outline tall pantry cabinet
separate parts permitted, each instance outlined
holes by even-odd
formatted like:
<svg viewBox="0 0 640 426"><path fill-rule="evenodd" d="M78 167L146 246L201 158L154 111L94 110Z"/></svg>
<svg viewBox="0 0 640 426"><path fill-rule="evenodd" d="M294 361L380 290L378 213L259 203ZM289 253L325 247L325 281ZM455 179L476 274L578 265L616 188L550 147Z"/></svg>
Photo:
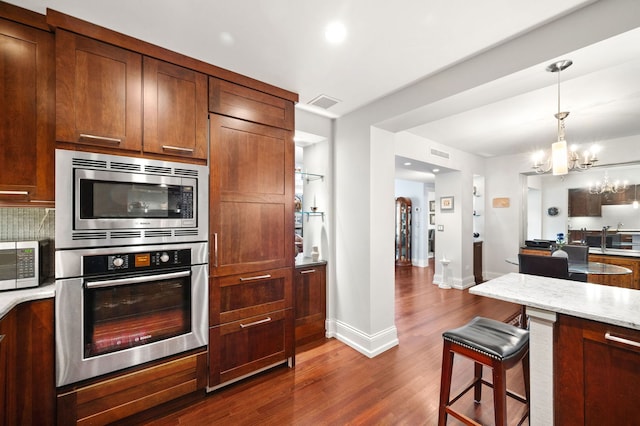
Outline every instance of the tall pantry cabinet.
<svg viewBox="0 0 640 426"><path fill-rule="evenodd" d="M294 261L294 145L293 141L294 106L292 101L212 77L209 81L210 135L210 283L209 387L214 388L271 366L291 361L294 354L294 327L292 278Z"/></svg>

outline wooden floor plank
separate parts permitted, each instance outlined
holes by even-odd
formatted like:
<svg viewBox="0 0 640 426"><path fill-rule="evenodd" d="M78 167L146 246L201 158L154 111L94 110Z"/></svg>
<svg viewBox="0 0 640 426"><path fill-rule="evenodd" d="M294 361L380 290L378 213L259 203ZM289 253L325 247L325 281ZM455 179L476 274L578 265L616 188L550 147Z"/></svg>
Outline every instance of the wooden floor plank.
<svg viewBox="0 0 640 426"><path fill-rule="evenodd" d="M295 369L279 367L212 393L196 403L145 423L156 425L214 425L218 424L255 425L432 425L437 423L442 349L442 331L461 325L478 315L504 321L519 311L519 306L469 294L466 290L444 290L433 284L433 260L428 268L404 267L396 269L396 322L400 345L370 359L334 338L307 345L297 356ZM491 389L484 387L482 404L475 406L471 392L456 403L456 409L484 424L493 424ZM464 387L473 375L473 364L462 357L455 357L452 393ZM508 384L516 393L524 394L520 366L508 371ZM524 412L524 405L514 401L508 401L509 424L515 424ZM450 417L449 425L460 424ZM487 368L484 377L491 377Z"/></svg>

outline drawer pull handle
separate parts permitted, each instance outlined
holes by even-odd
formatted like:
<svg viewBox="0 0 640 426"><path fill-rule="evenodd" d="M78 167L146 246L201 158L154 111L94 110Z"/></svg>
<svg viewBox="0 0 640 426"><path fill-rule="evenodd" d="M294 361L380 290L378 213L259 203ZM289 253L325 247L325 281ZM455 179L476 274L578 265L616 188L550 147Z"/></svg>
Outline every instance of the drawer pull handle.
<svg viewBox="0 0 640 426"><path fill-rule="evenodd" d="M309 269L311 270L306 270L300 271L300 274L307 274L314 273L317 271L314 269Z"/></svg>
<svg viewBox="0 0 640 426"><path fill-rule="evenodd" d="M163 150L169 150L180 151L184 152L193 153L194 151L194 149L179 147L167 145L164 145L162 146Z"/></svg>
<svg viewBox="0 0 640 426"><path fill-rule="evenodd" d="M5 335L0 335L0 342L2 342L2 341L5 337Z"/></svg>
<svg viewBox="0 0 640 426"><path fill-rule="evenodd" d="M241 282L248 281L266 279L271 278L271 276L270 274L266 274L264 275L257 276L251 277L240 277L239 279Z"/></svg>
<svg viewBox="0 0 640 426"><path fill-rule="evenodd" d="M631 340L619 337L612 335L608 332L606 332L605 335L605 339L608 340L613 341L631 346L632 346L640 348L640 342L638 342Z"/></svg>
<svg viewBox="0 0 640 426"><path fill-rule="evenodd" d="M100 141L108 143L115 144L119 145L122 141L122 139L118 138L113 138L109 137L99 136L88 134L80 134L80 139L90 139L96 141Z"/></svg>
<svg viewBox="0 0 640 426"><path fill-rule="evenodd" d="M27 191L14 191L8 190L4 191L0 191L0 194L5 195L27 195L30 193Z"/></svg>
<svg viewBox="0 0 640 426"><path fill-rule="evenodd" d="M241 322L240 327L242 328L246 328L257 325L269 322L271 321L271 317L267 317L267 318L249 323L247 324L242 324Z"/></svg>

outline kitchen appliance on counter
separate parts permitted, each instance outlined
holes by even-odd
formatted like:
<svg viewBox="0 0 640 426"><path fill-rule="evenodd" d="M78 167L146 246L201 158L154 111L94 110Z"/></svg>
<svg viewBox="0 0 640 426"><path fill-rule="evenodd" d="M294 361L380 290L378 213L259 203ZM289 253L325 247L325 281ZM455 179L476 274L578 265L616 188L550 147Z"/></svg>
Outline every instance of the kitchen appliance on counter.
<svg viewBox="0 0 640 426"><path fill-rule="evenodd" d="M38 240L34 241L0 241L0 290L12 290L35 287L41 284L49 275L49 247L50 245L48 240Z"/></svg>
<svg viewBox="0 0 640 426"><path fill-rule="evenodd" d="M56 252L56 296L55 300L56 334L56 385L59 387L197 348L206 346L208 341L208 297L207 242L64 250Z"/></svg>
<svg viewBox="0 0 640 426"><path fill-rule="evenodd" d="M128 157L57 149L56 154L56 248L61 249L181 242L208 241L208 170L206 166Z"/></svg>

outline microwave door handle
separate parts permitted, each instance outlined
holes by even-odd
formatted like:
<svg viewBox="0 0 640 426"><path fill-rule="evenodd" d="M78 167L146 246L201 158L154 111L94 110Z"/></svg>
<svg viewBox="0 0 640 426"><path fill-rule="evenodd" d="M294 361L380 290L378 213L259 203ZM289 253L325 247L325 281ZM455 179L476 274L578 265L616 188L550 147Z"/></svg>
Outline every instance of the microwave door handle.
<svg viewBox="0 0 640 426"><path fill-rule="evenodd" d="M190 275L191 271L180 271L182 272L166 273L168 274L150 275L126 278L109 280L93 281L85 283L87 288L100 288L117 286L129 284L135 284L147 282L185 277Z"/></svg>

